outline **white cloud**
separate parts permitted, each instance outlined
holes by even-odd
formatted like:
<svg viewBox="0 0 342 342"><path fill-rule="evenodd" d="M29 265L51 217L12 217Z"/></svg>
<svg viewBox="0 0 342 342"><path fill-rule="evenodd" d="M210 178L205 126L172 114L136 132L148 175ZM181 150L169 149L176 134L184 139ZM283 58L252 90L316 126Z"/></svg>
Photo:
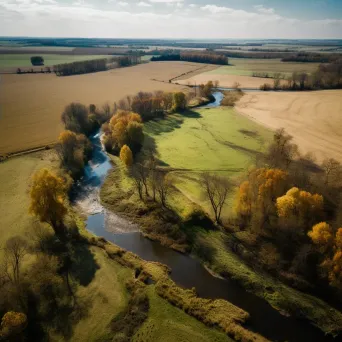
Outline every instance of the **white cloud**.
<svg viewBox="0 0 342 342"><path fill-rule="evenodd" d="M201 10L206 11L208 11L213 14L222 13L232 11L230 8L224 7L213 5L206 5L201 7Z"/></svg>
<svg viewBox="0 0 342 342"><path fill-rule="evenodd" d="M268 14L274 14L275 12L276 11L272 8L267 8L262 5L255 5L254 7L259 13Z"/></svg>
<svg viewBox="0 0 342 342"><path fill-rule="evenodd" d="M342 30L342 19L300 20L281 16L275 13L263 13L259 11L247 11L211 4L204 5L190 11L177 9L177 3L183 6L183 1L167 2L173 5L173 9L166 13L156 12L153 7L135 6L131 12L128 6L115 7L110 10L94 4L91 0L79 1L73 4L63 2L54 3L48 0L37 1L33 0L0 0L0 33L5 36L36 36L87 37L158 38L210 38L214 39L235 38L331 38L340 38ZM152 3L153 1L141 0L141 2ZM137 5L140 0L134 1ZM140 8L140 13L135 12Z"/></svg>
<svg viewBox="0 0 342 342"><path fill-rule="evenodd" d="M185 1L183 0L149 0L149 2L156 3L177 3Z"/></svg>
<svg viewBox="0 0 342 342"><path fill-rule="evenodd" d="M117 4L122 7L126 7L130 4L127 2L123 1L119 1Z"/></svg>
<svg viewBox="0 0 342 342"><path fill-rule="evenodd" d="M189 4L189 7L194 8L198 7L197 6L196 4Z"/></svg>
<svg viewBox="0 0 342 342"><path fill-rule="evenodd" d="M148 3L142 1L138 3L137 2L137 6L142 7L152 7L152 5Z"/></svg>

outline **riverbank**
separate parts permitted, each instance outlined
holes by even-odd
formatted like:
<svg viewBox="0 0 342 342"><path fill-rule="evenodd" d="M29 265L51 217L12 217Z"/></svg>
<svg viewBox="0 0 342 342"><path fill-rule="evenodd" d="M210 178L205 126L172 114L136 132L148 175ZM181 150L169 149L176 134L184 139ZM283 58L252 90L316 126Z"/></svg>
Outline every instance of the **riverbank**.
<svg viewBox="0 0 342 342"><path fill-rule="evenodd" d="M185 235L187 243L182 245L187 247L180 251L190 253L214 272L227 279L231 279L237 282L245 289L266 301L283 315L299 319L306 319L319 328L325 333L335 335L341 333L342 321L342 314L318 298L299 291L284 284L266 273L247 265L244 261L229 248L229 241L234 237L220 231L207 230L202 227L183 229L186 225L183 220L183 225L179 225L179 231ZM130 182L124 172L119 160L113 157L114 168L109 173L100 192L102 202L105 206L135 223L139 224L143 222L142 233L147 228L143 225L151 220L154 226L163 227L163 222L152 214L149 218L149 211L144 211L145 204L141 202L130 186ZM155 240L170 248L179 249L177 243L168 243L173 240L168 236L166 230L162 230L155 234L145 233L148 238ZM200 208L194 203L190 203L188 198L184 197L180 200L181 193L177 193L178 207L183 207L182 212L175 209L178 217L184 217L184 210L189 213L191 209ZM171 199L171 203L175 203L175 199ZM182 204L187 203L184 208Z"/></svg>

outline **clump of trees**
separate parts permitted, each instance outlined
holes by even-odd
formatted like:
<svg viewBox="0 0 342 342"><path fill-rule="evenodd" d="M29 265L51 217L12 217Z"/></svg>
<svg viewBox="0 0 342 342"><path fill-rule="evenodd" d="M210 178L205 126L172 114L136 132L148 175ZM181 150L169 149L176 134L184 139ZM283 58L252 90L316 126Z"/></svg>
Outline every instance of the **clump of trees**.
<svg viewBox="0 0 342 342"><path fill-rule="evenodd" d="M77 134L68 130L64 130L59 136L58 143L56 146L56 150L59 156L61 162L61 166L69 172L74 179L79 178L83 174L83 170L85 165L90 158L92 154L92 146L89 140L85 135L81 134Z"/></svg>
<svg viewBox="0 0 342 342"><path fill-rule="evenodd" d="M115 115L113 115L109 123L103 127L104 135L103 141L107 151L118 154L123 146L126 145L134 154L138 152L141 148L143 143L144 137L143 129L142 120L140 115L136 113L128 111L119 110Z"/></svg>
<svg viewBox="0 0 342 342"><path fill-rule="evenodd" d="M186 109L188 100L186 94L182 92L176 92L172 93L170 92L156 91L154 92L140 92L133 96L128 96L125 98L121 99L118 103L114 103L114 113L120 110L125 111L131 111L139 114L142 120L142 121L146 121L158 118L164 117L166 113L170 113L174 111L182 111Z"/></svg>
<svg viewBox="0 0 342 342"><path fill-rule="evenodd" d="M245 250L242 256L253 263L257 261L259 265L270 271L291 285L303 289L314 289L318 292L323 281L338 292L342 293L341 243L342 228L336 228L342 226L342 203L340 195L341 187L340 177L342 170L340 163L332 159L327 159L320 165L315 165L311 156L301 156L298 151L298 147L293 142L291 137L282 129L274 133L274 140L266 153L257 160L257 167L249 171L246 179L239 186L236 199L237 222L241 231L244 238L238 242L253 252L249 253Z"/></svg>
<svg viewBox="0 0 342 342"><path fill-rule="evenodd" d="M65 107L61 117L62 122L64 125L66 130L69 130L78 134L88 135L96 131L105 122L109 120L112 114L112 110L108 104L105 104L101 109L97 109L93 103L88 107L82 104L78 103L71 103Z"/></svg>
<svg viewBox="0 0 342 342"><path fill-rule="evenodd" d="M41 56L32 56L31 59L31 64L34 66L39 66L44 65L44 58Z"/></svg>

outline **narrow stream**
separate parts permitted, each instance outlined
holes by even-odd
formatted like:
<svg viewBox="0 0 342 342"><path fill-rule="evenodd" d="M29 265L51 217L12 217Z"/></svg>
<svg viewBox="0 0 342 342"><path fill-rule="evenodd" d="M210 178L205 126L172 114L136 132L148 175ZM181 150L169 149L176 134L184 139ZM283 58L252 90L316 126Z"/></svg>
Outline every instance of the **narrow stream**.
<svg viewBox="0 0 342 342"><path fill-rule="evenodd" d="M102 236L123 248L132 252L149 261L156 261L167 264L172 270L170 277L179 285L185 288L195 287L199 296L207 298L218 298L225 299L250 313L250 318L247 325L249 329L259 333L272 341L308 341L312 342L321 341L335 341L331 336L327 337L318 329L311 325L307 321L284 316L270 306L266 301L247 291L234 281L220 279L212 276L197 260L156 243L145 238L139 233L139 227L121 218L102 207L99 198L99 190L107 173L112 167L108 157L102 150L99 133L90 138L94 147L93 157L85 171L85 176L78 186L76 202L79 207L89 215L87 221L87 229L97 235ZM216 101L205 107L214 107L219 105L222 98L222 92L214 93Z"/></svg>

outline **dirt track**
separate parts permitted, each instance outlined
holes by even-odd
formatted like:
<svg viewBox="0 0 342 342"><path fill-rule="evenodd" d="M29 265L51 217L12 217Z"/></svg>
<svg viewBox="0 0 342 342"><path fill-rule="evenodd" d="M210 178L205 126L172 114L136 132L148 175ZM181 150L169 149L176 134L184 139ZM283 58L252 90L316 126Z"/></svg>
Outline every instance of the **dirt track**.
<svg viewBox="0 0 342 342"><path fill-rule="evenodd" d="M301 153L313 152L319 162L328 157L332 157L342 162L342 90L328 90L326 91L304 92L280 92L276 93L272 92L268 93L262 92L246 94L236 105L236 110L254 120L272 129L285 128L287 132L293 136L295 141L299 145Z"/></svg>
<svg viewBox="0 0 342 342"><path fill-rule="evenodd" d="M170 83L169 80L181 74L197 69L202 66L196 63L178 62L155 62L136 66L91 74L65 77L58 77L53 74L2 75L0 81L0 153L8 153L50 144L55 142L62 127L60 123L60 116L65 106L72 102L80 102L88 105L93 103L100 106L107 102L112 104L125 96L134 94L139 91L148 91L161 90L170 91L184 88Z"/></svg>

